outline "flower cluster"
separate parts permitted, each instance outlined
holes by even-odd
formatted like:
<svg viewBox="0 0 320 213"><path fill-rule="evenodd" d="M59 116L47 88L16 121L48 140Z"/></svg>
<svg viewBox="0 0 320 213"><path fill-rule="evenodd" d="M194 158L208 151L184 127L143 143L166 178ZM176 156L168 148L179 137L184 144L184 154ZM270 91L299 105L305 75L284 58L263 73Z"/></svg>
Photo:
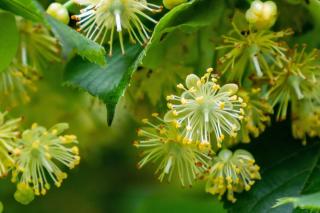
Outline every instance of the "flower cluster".
<svg viewBox="0 0 320 213"><path fill-rule="evenodd" d="M183 186L192 185L193 181L199 177L207 168L208 164L208 160L210 160L209 154L210 150L202 150L195 144L185 144L182 136L179 130L173 124L164 122L163 119L159 118L157 113L152 114L157 120L156 124L152 123L145 119L143 121L147 126L138 130L139 141L135 141L134 144L137 148L142 149L142 159L138 164L139 169L149 162L159 162L159 165L156 171L159 175L159 180L162 181L167 175L169 182L176 172Z"/></svg>
<svg viewBox="0 0 320 213"><path fill-rule="evenodd" d="M39 72L43 69L47 62L53 62L60 61L60 47L57 39L51 36L50 33L43 25L32 22L19 17L17 21L18 28L20 32L20 43L18 53L16 58L24 67L28 67Z"/></svg>
<svg viewBox="0 0 320 213"><path fill-rule="evenodd" d="M270 115L274 112L278 121L291 117L292 121L292 128L294 137L300 139L305 143L308 137L320 136L320 131L318 117L320 106L319 84L320 78L320 73L319 50L315 49L309 50L306 45L296 45L292 48L284 42L278 40L292 34L292 30L287 30L275 32L269 29L274 23L277 15L275 3L269 1L263 2L254 0L245 15L238 12L235 16L233 22L233 29L228 36L223 37L225 45L219 46L218 49L227 49L227 53L220 51L223 56L218 59L218 69L222 74L221 80L225 83L237 81L241 86L241 91L237 94L249 105L244 109L246 116L236 139L228 139L226 148L239 142L250 142L250 135L256 137L263 131L270 122Z"/></svg>
<svg viewBox="0 0 320 213"><path fill-rule="evenodd" d="M306 145L308 136L309 137L311 138L316 137L320 137L320 103L313 103L307 100L305 100L300 103L299 103L292 116L292 132L294 137L302 140L304 145Z"/></svg>
<svg viewBox="0 0 320 213"><path fill-rule="evenodd" d="M198 143L202 146L210 146L210 142L212 142L210 135L213 133L215 137L216 146L221 149L221 144L226 135L236 137L237 132L240 128L240 122L244 117L244 111L243 109L246 105L241 98L236 95L239 87L235 84L226 84L221 87L217 82L218 80L212 73L213 69L208 69L208 72L201 78L193 74L187 76L186 83L186 87L179 83L178 88L183 90L182 96L171 95L166 98L170 101L168 104L170 111L166 113L164 120L167 122L173 122L179 128L183 128L183 136L186 143Z"/></svg>
<svg viewBox="0 0 320 213"><path fill-rule="evenodd" d="M14 119L10 119L8 120L5 118L7 114L6 112L4 113L0 112L0 177L6 176L8 173L8 169L13 166L14 162L14 160L10 154L14 149L14 141L17 136L18 138L19 132L18 130L21 119L21 118Z"/></svg>
<svg viewBox="0 0 320 213"><path fill-rule="evenodd" d="M148 32L151 31L140 19L141 17L150 21L156 24L158 22L152 18L143 11L148 11L153 13L161 11L162 7L148 2L145 0L73 0L75 2L86 7L81 10L81 14L72 16L72 19L76 20L79 27L77 30L83 32L86 37L94 41L98 41L102 44L107 37L110 48L109 49L109 55L112 54L115 30L117 31L122 52L124 55L123 31L127 31L131 42L136 43L137 42L142 45L146 43L150 37Z"/></svg>
<svg viewBox="0 0 320 213"><path fill-rule="evenodd" d="M27 204L33 200L35 195L45 195L50 186L50 178L58 188L61 184L63 179L67 178L67 174L60 169L61 165L65 165L71 169L78 165L80 161L79 150L76 144L78 139L73 135L61 135L68 128L68 124L64 123L57 124L48 130L34 123L31 128L20 133L19 126L22 118L12 119L5 119L6 113L0 112L0 176L2 177L7 175L10 170L12 174L12 181L17 182L17 190L14 196L19 203Z"/></svg>
<svg viewBox="0 0 320 213"><path fill-rule="evenodd" d="M232 202L235 202L234 192L241 192L244 190L248 191L255 182L255 180L260 180L259 166L256 165L254 159L250 153L244 150L237 150L233 153L227 149L222 149L219 153L213 160L213 164L211 168L207 177L206 191L212 194L218 194L220 199L226 192L227 196L227 199Z"/></svg>
<svg viewBox="0 0 320 213"><path fill-rule="evenodd" d="M192 73L186 77L186 85L180 84L177 87L183 91L180 96L174 95L167 96L169 110L165 115L163 120L157 113L153 114L157 122L151 122L147 119L142 120L146 126L138 130L139 140L134 142L134 146L142 150L142 159L138 164L139 169L150 162L159 164L155 172L159 174L159 180L162 181L167 175L169 182L173 176L178 176L182 185L192 184L194 180L205 177L209 178L216 173L212 170L208 177L209 162L212 158L213 152L228 144L222 143L226 137L237 138L237 133L241 128L241 121L245 118L246 104L243 99L237 95L238 87L236 84L226 84L222 86L219 85L217 76L213 73L213 69L209 68L202 78L200 78ZM248 189L248 184L253 184L253 182L248 180L247 173L256 174L251 179L258 179L259 175L258 170L253 170L259 167L253 165L253 159L251 155L244 151L237 151L230 161L232 165L236 165L240 173L235 174L235 179L239 174L238 188L244 188ZM252 105L249 111L253 114L260 114L264 115L263 109L255 109L260 105L252 100ZM260 122L251 117L250 121L254 122L257 128L262 128ZM220 168L218 160L212 160L212 168ZM223 156L224 150L218 156ZM227 162L229 159L222 158ZM220 191L221 195L225 192ZM215 156L214 159L220 159Z"/></svg>
<svg viewBox="0 0 320 213"><path fill-rule="evenodd" d="M14 107L21 103L26 103L30 101L29 93L37 90L34 82L38 79L38 75L31 73L31 70L24 66L20 63L14 61L7 69L0 74L0 95L1 99L0 102L0 106L7 107Z"/></svg>
<svg viewBox="0 0 320 213"><path fill-rule="evenodd" d="M267 97L271 102L273 106L279 104L277 115L278 120L282 120L286 118L289 104L290 100L293 107L297 105L299 101L305 98L309 99L310 98L315 95L319 97L318 92L316 85L320 79L320 74L319 51L315 49L310 52L306 52L306 46L302 46L301 50L297 47L289 51L286 57L281 57L281 67L275 67L274 72L276 75L269 91L268 92Z"/></svg>
<svg viewBox="0 0 320 213"><path fill-rule="evenodd" d="M75 135L60 135L68 128L68 124L61 123L54 126L49 130L36 124L32 125L31 129L25 130L22 134L21 138L17 139L14 154L16 170L13 173L12 181L18 181L23 184L31 186L34 190L35 195L45 195L47 190L51 188L47 177L49 176L57 187L60 187L63 179L67 178L67 174L60 169L57 163L67 166L71 169L79 164L80 160L78 147L71 144L78 143Z"/></svg>
<svg viewBox="0 0 320 213"><path fill-rule="evenodd" d="M282 31L276 32L265 30L259 30L257 31L249 25L246 29L242 29L234 23L233 25L234 29L231 35L222 37L224 44L216 48L219 49L224 49L228 52L218 59L220 66L219 68L228 81L238 81L241 83L254 73L256 77L260 78L265 75L272 79L273 77L273 73L270 62L279 66L282 66L278 56L284 57L287 50L284 42L278 42L279 39L290 35L293 33L290 29Z"/></svg>
<svg viewBox="0 0 320 213"><path fill-rule="evenodd" d="M273 113L273 109L271 105L267 101L262 98L261 88L253 88L249 91L245 91L247 90L242 89L238 92L238 96L242 98L247 105L247 106L244 110L246 115L243 120L241 127L236 138L230 138L230 145L236 144L240 142L247 143L251 142L251 136L255 137L255 138L259 136L266 128L271 122L271 116Z"/></svg>

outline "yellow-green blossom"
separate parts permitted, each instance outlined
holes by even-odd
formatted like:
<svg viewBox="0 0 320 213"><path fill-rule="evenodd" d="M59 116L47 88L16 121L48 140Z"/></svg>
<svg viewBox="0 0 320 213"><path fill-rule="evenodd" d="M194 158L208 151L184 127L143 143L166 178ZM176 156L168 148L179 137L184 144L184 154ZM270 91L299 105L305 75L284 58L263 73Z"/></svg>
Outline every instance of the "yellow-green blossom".
<svg viewBox="0 0 320 213"><path fill-rule="evenodd" d="M153 13L161 11L162 7L148 2L145 0L73 0L77 3L86 7L80 11L82 13L71 17L76 20L79 27L79 31L83 32L84 35L90 39L96 41L103 43L106 38L108 38L108 42L110 46L109 53L111 56L113 45L114 35L116 30L118 34L122 53L124 53L123 31L127 31L129 35L130 41L134 43L137 42L143 45L150 39L149 32L151 31L140 19L142 18L150 21L156 24L155 20L145 13L146 10Z"/></svg>
<svg viewBox="0 0 320 213"><path fill-rule="evenodd" d="M14 62L4 71L0 73L0 107L14 107L21 103L26 103L30 101L29 93L36 91L36 87L34 82L38 79L38 75L32 69L21 64L14 60Z"/></svg>
<svg viewBox="0 0 320 213"><path fill-rule="evenodd" d="M292 113L292 132L294 137L302 140L304 145L306 145L308 137L312 138L315 137L320 137L320 103L315 103L309 100L303 100L295 107Z"/></svg>
<svg viewBox="0 0 320 213"><path fill-rule="evenodd" d="M293 107L300 101L306 97L312 96L316 93L318 93L317 86L315 85L319 84L320 72L319 51L315 49L309 52L306 52L306 48L304 45L301 49L295 48L289 51L288 55L284 58L281 58L281 67L276 67L274 68L276 76L275 77L272 85L267 94L267 98L271 103L273 107L278 105L277 114L277 119L282 120L286 118L290 100Z"/></svg>
<svg viewBox="0 0 320 213"><path fill-rule="evenodd" d="M234 191L239 193L244 190L248 191L255 182L255 180L260 180L259 166L256 165L253 156L248 152L244 150L237 150L233 153L227 149L222 149L219 153L213 160L212 166L207 177L206 191L214 195L218 195L220 199L225 193L227 195L227 199L232 202L235 202Z"/></svg>
<svg viewBox="0 0 320 213"><path fill-rule="evenodd" d="M50 178L57 187L59 187L64 179L67 178L67 174L60 169L60 165L64 165L71 169L78 165L80 160L78 147L74 145L77 141L76 136L72 135L60 135L68 128L68 124L61 123L54 126L49 130L36 124L32 125L31 129L25 130L22 135L16 142L17 147L14 151L14 155L16 167L12 175L12 180L30 186L34 191L35 195L45 194L48 189L50 189Z"/></svg>
<svg viewBox="0 0 320 213"><path fill-rule="evenodd" d="M247 106L248 107L244 108L245 114L241 127L238 133L236 138L230 138L230 145L238 143L248 143L251 141L251 137L258 137L265 129L271 123L271 119L270 115L273 114L273 109L271 105L267 101L262 98L261 89L259 88L252 88L249 92L243 89L239 90L240 91L236 94L243 99L246 104L247 102Z"/></svg>
<svg viewBox="0 0 320 213"><path fill-rule="evenodd" d="M20 124L21 118L13 119L6 119L7 112L2 113L1 111L0 113L0 177L6 176L10 167L14 166L14 160L11 155L14 149L14 140L18 137L19 133L19 132L18 128Z"/></svg>
<svg viewBox="0 0 320 213"><path fill-rule="evenodd" d="M220 65L219 69L228 81L238 81L242 83L244 79L249 77L253 74L259 78L260 78L266 74L271 80L273 76L273 71L271 68L271 64L276 64L280 66L279 57L284 57L287 50L283 43L277 41L281 38L291 35L293 33L290 29L278 32L274 32L266 30L257 31L248 26L248 31L242 31L233 23L234 29L230 35L222 37L224 44L218 47L217 49L224 49L228 52L218 59Z"/></svg>
<svg viewBox="0 0 320 213"><path fill-rule="evenodd" d="M238 86L235 84L226 84L221 87L217 82L219 80L211 73L213 69L208 69L208 72L201 78L193 74L187 76L186 81L186 87L179 83L178 88L182 89L183 93L179 96L173 95L168 96L167 98L170 102L168 104L170 111L166 114L164 118L166 122L174 122L177 128L182 128L182 135L187 144L194 142L199 143L203 146L209 146L210 142L215 143L218 148L221 147L221 143L226 136L236 137L237 132L240 128L240 120L242 120L244 116L244 111L243 109L246 105L241 98L234 94L238 91ZM214 134L214 140L211 141L211 134Z"/></svg>
<svg viewBox="0 0 320 213"><path fill-rule="evenodd" d="M152 123L145 119L143 121L147 126L138 130L139 140L134 142L134 145L138 148L142 150L142 159L138 164L139 169L148 163L156 163L159 165L154 173L159 174L159 180L162 181L167 176L169 182L176 174L180 180L182 185L192 185L193 181L199 177L207 168L207 163L210 158L208 155L211 149L200 149L195 143L189 144L184 143L183 139L178 129L174 127L171 123L166 123L156 114L152 114L156 118L158 122Z"/></svg>
<svg viewBox="0 0 320 213"><path fill-rule="evenodd" d="M29 67L39 72L45 68L48 63L53 62L60 61L60 47L57 39L51 36L49 31L43 25L36 23L30 21L19 17L17 18L17 22L20 33L20 43L16 58L19 63L26 67Z"/></svg>

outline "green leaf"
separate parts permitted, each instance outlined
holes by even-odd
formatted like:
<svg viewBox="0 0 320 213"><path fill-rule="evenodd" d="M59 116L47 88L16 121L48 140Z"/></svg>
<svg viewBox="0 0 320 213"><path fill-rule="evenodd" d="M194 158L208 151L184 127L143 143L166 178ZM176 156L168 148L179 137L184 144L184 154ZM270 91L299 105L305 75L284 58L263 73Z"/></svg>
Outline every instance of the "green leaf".
<svg viewBox="0 0 320 213"><path fill-rule="evenodd" d="M303 195L298 197L286 197L278 199L276 204L275 204L274 208L282 205L292 203L295 208L299 207L301 209L316 210L320 210L320 192L316 193L307 195Z"/></svg>
<svg viewBox="0 0 320 213"><path fill-rule="evenodd" d="M0 3L0 8L7 10L15 14L34 21L41 22L43 21L43 17L41 11L37 6L34 0L1 0Z"/></svg>
<svg viewBox="0 0 320 213"><path fill-rule="evenodd" d="M120 48L116 48L111 58L108 58L108 65L102 67L91 63L78 57L76 57L66 66L65 79L69 85L77 87L86 90L91 94L100 98L106 104L108 112L108 123L111 124L113 119L116 105L119 99L123 94L131 78L132 73L135 71L144 53L139 45L126 47L126 54L122 56Z"/></svg>
<svg viewBox="0 0 320 213"><path fill-rule="evenodd" d="M255 144L253 144L248 148L255 157L258 164L262 169L262 180L257 182L253 187L251 191L238 195L238 201L233 205L229 205L229 211L239 213L256 212L254 213L267 212L289 213L294 211L294 207L288 205L272 208L277 199L284 197L296 197L308 193L313 193L320 190L320 143L316 143L306 146L302 146L300 141L293 140L289 130L291 126L283 124L276 124Z"/></svg>
<svg viewBox="0 0 320 213"><path fill-rule="evenodd" d="M1 32L0 35L0 57L1 55L0 64L0 72L1 72L6 68L9 66L16 54L18 48L19 42L19 35L18 30L16 25L16 21L14 15L11 14L6 12L0 12L0 26L2 26Z"/></svg>
<svg viewBox="0 0 320 213"><path fill-rule="evenodd" d="M65 55L69 55L71 51L72 52L77 54L83 57L89 61L101 65L105 65L106 63L105 53L105 49L101 46L94 42L86 38L82 35L66 25L56 20L50 16L46 14L46 19L48 23L51 27L53 32L62 44L63 50L64 48Z"/></svg>
<svg viewBox="0 0 320 213"><path fill-rule="evenodd" d="M225 7L223 0L207 1L209 0L200 0L196 1L191 1L187 3L182 4L176 7L162 17L157 25L154 30L151 40L146 48L146 56L143 61L143 64L148 67L154 69L159 66L163 61L158 59L167 56L168 51L170 54L170 44L165 44L168 39L172 38L171 35L177 31L181 31L187 34L192 32L199 31L199 44L197 46L193 46L195 51L201 44L202 46L201 42L206 41L205 36L209 36L213 34L212 26L217 26L222 23L220 21L223 15ZM176 44L181 43L181 39L177 37L172 41ZM208 48L211 54L209 54L210 59L212 58L213 50L210 49L210 44ZM212 27L210 32L205 28L209 26ZM172 58L173 61L176 58ZM195 54L198 52L194 52ZM179 55L173 56L175 57Z"/></svg>
<svg viewBox="0 0 320 213"><path fill-rule="evenodd" d="M223 10L224 1L220 0L211 1L205 0L194 0L187 3L182 4L176 7L169 12L164 16L160 20L155 29L153 35L151 39L151 46L156 44L162 40L164 35L177 29L182 29L188 31L201 28L207 26L219 18L217 14L216 15L217 10Z"/></svg>
<svg viewBox="0 0 320 213"><path fill-rule="evenodd" d="M169 12L164 16L160 20L155 29L153 35L151 39L151 45L155 45L158 42L163 39L163 35L174 30L178 28L183 29L188 31L197 28L205 27L215 20L216 13L215 15L214 11L218 8L222 8L223 1L219 0L216 1L196 0L186 3L182 4L176 7Z"/></svg>

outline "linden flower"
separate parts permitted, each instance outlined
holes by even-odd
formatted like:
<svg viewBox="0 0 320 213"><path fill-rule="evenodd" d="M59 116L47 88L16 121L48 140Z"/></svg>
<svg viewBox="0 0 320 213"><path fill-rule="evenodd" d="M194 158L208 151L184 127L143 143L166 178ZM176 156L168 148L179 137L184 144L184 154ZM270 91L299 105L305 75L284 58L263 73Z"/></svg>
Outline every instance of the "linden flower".
<svg viewBox="0 0 320 213"><path fill-rule="evenodd" d="M115 29L118 32L121 49L124 55L123 30L127 31L130 39L133 43L138 41L142 46L150 37L147 31L150 31L140 19L142 17L156 24L157 22L143 11L157 12L161 11L162 7L149 3L145 0L73 0L78 4L87 6L79 14L71 17L76 20L79 27L78 30L83 32L86 37L94 41L98 41L102 44L108 36L108 42L110 46L109 53L111 56Z"/></svg>
<svg viewBox="0 0 320 213"><path fill-rule="evenodd" d="M249 31L240 31L237 26L233 23L234 30L230 36L223 36L224 45L217 47L217 49L226 49L227 53L218 60L221 67L219 68L226 77L228 81L237 81L242 82L244 78L249 77L252 73L255 73L257 77L261 78L265 74L272 79L273 75L273 71L269 64L271 62L280 65L276 56L284 57L287 50L278 39L291 35L293 33L290 29L278 32L264 31L255 31L249 27Z"/></svg>
<svg viewBox="0 0 320 213"><path fill-rule="evenodd" d="M36 24L30 21L20 18L17 18L17 22L20 33L20 46L18 50L18 53L16 58L23 66L31 68L39 72L48 62L60 61L60 54L59 56L60 50L58 40L51 36L48 30L44 26L40 24Z"/></svg>
<svg viewBox="0 0 320 213"><path fill-rule="evenodd" d="M248 22L253 25L258 29L267 29L274 25L275 22L277 17L277 8L276 4L272 1L269 1L263 2L259 0L256 0L251 3L251 6L247 11L245 15Z"/></svg>
<svg viewBox="0 0 320 213"><path fill-rule="evenodd" d="M208 69L208 71L201 79L197 76L193 74L187 76L186 81L186 89L181 83L177 86L184 91L181 96L171 95L166 98L169 100L168 106L170 110L165 116L164 120L167 122L174 122L177 128L181 127L185 130L182 131L184 139L187 143L195 142L200 144L200 146L210 146L210 134L213 133L216 139L216 144L219 149L221 147L221 143L224 139L226 135L236 136L237 132L240 128L240 122L243 118L244 112L243 108L246 105L243 100L235 95L238 89L237 84L227 84L221 87L216 83L217 79L211 73L214 69Z"/></svg>
<svg viewBox="0 0 320 213"><path fill-rule="evenodd" d="M247 105L247 106L244 110L246 115L243 120L240 130L236 138L230 140L231 144L235 144L241 142L245 143L249 143L251 140L250 136L257 137L264 131L266 127L270 124L271 120L270 116L273 112L273 108L266 100L262 99L261 92L261 88L252 88L250 92L244 90L240 90L237 95L242 98Z"/></svg>
<svg viewBox="0 0 320 213"><path fill-rule="evenodd" d="M134 146L143 150L142 155L142 160L138 163L138 167L141 168L149 162L156 163L154 162L160 163L155 173L159 175L159 180L162 182L167 175L169 182L172 178L173 174L177 174L183 186L187 185L192 185L193 181L198 178L198 175L203 173L207 167L207 163L210 158L207 154L211 150L201 150L194 144L185 144L183 141L179 131L170 123L166 123L155 114L152 115L157 118L158 122L154 124L145 119L143 121L147 126L138 130L138 135L140 136L140 140L134 142Z"/></svg>
<svg viewBox="0 0 320 213"><path fill-rule="evenodd" d="M254 159L250 153L244 150L238 150L233 153L230 150L224 149L219 152L219 154L213 159L213 163L207 178L206 191L214 195L219 195L219 200L226 192L227 196L227 199L232 202L235 202L234 191L239 193L244 190L249 191L256 180L262 179L261 178L259 171L260 168L255 163Z"/></svg>
<svg viewBox="0 0 320 213"><path fill-rule="evenodd" d="M307 143L307 138L310 137L320 137L320 104L318 103L313 103L308 100L309 101L306 100L302 101L294 111L294 112L292 116L292 132L294 137L298 139L302 139L303 140L303 144L306 145Z"/></svg>
<svg viewBox="0 0 320 213"><path fill-rule="evenodd" d="M279 106L277 113L277 120L284 120L287 115L287 111L290 100L293 108L301 100L305 97L308 97L318 92L315 86L320 78L320 74L319 51L315 49L308 53L305 46L300 50L296 47L290 51L287 57L282 59L282 64L281 68L275 69L276 76L272 86L268 92L267 99L271 102L273 107L278 104Z"/></svg>
<svg viewBox="0 0 320 213"><path fill-rule="evenodd" d="M14 107L21 103L26 103L30 101L30 97L27 93L36 91L36 87L33 82L38 79L38 75L35 74L34 71L18 62L15 59L14 62L4 71L0 73L0 107Z"/></svg>
<svg viewBox="0 0 320 213"><path fill-rule="evenodd" d="M30 186L34 191L35 195L44 195L50 186L48 178L52 179L55 185L59 187L64 179L67 178L67 174L62 171L58 166L59 163L65 165L71 169L78 165L80 160L78 147L70 144L77 143L76 136L72 135L65 135L61 136L59 135L68 128L68 124L60 123L47 130L43 127L33 124L31 129L24 131L21 138L16 141L17 147L14 151L14 155L16 163L16 168L13 172L12 177L12 182L18 180L18 182Z"/></svg>
<svg viewBox="0 0 320 213"><path fill-rule="evenodd" d="M6 176L8 172L8 168L14 165L14 161L12 157L9 153L13 151L14 147L14 146L13 142L19 134L18 128L21 120L21 118L6 120L5 117L7 114L7 112L2 113L1 111L0 114L0 177Z"/></svg>

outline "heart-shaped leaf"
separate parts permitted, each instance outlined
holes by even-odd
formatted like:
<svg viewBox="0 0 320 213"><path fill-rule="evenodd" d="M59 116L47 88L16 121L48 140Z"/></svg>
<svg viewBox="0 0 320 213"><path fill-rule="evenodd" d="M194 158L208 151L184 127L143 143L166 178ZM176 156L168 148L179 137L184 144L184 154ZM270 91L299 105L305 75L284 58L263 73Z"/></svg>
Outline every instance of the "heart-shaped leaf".
<svg viewBox="0 0 320 213"><path fill-rule="evenodd" d="M104 66L93 64L88 61L84 60L80 57L76 57L67 65L65 73L65 79L69 85L84 89L94 96L96 96L103 100L107 107L108 113L108 123L111 124L114 115L115 107L119 99L123 94L131 78L132 73L135 71L144 53L139 45L135 45L126 48L126 54L122 55L120 48L116 48L111 58L108 58L108 65Z"/></svg>
<svg viewBox="0 0 320 213"><path fill-rule="evenodd" d="M0 64L0 72L1 72L6 68L7 68L16 54L18 48L19 42L19 35L14 15L11 14L6 12L0 12L0 26L4 26L0 34L0 57L1 55Z"/></svg>

